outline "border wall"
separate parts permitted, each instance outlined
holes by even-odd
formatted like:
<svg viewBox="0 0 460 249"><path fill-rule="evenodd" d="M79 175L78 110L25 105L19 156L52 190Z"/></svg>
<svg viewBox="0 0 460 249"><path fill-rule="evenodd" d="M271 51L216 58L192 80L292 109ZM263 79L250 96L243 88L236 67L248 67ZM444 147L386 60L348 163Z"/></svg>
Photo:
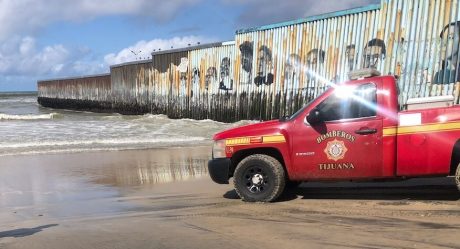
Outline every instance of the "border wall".
<svg viewBox="0 0 460 249"><path fill-rule="evenodd" d="M357 69L375 67L384 74L397 75L400 89L400 102L405 103L408 98L447 95L455 95L455 102L459 104L460 80L460 0L382 0L381 4L305 18L298 20L236 31L234 43L219 43L152 53L152 59L111 66L110 80L111 87L105 86L107 98L100 101L111 101L112 111L135 114L145 113L166 114L172 118L210 119L229 122L244 119L272 119L293 113L307 102L320 94L332 83L338 83L347 79L348 72ZM39 85L39 97L71 99L83 99L87 97L67 90L73 86L61 87L62 93L53 93L54 81L41 81ZM84 77L74 81L68 80L61 84L84 84ZM94 77L88 77L89 88ZM88 89L89 97L95 95Z"/></svg>
<svg viewBox="0 0 460 249"><path fill-rule="evenodd" d="M153 84L152 79L152 63L150 60L144 61L135 62L112 66L110 69L112 88L112 95L113 109L117 112L124 114L139 114L151 112L150 103L150 98L149 94L151 91L151 87Z"/></svg>
<svg viewBox="0 0 460 249"><path fill-rule="evenodd" d="M103 112L112 110L112 89L110 77L110 74L103 74L99 75L87 76L84 77L68 78L53 80L45 80L37 82L38 92L38 100L39 104L46 107L68 109L83 110Z"/></svg>

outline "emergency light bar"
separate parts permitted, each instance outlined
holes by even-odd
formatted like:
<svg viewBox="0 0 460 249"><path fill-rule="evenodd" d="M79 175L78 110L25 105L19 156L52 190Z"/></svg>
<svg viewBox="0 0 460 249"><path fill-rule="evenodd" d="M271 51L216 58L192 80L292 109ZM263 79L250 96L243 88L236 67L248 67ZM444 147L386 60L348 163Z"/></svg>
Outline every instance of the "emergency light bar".
<svg viewBox="0 0 460 249"><path fill-rule="evenodd" d="M348 73L348 76L350 80L354 80L366 78L377 76L380 76L381 74L377 69L373 68L366 68L364 69L355 70L353 71Z"/></svg>

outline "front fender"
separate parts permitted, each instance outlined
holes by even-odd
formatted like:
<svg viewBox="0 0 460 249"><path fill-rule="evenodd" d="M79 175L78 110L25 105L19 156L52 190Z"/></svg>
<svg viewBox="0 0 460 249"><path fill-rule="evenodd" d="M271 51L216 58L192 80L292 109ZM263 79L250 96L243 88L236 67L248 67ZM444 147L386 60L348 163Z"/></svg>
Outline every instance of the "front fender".
<svg viewBox="0 0 460 249"><path fill-rule="evenodd" d="M284 167L289 178L294 177L294 172L291 166L291 160L289 155L289 151L287 143L278 143L280 144L275 144L260 146L254 146L248 145L242 146L238 146L232 147L233 151L231 159L232 159L232 165L230 169L230 174L232 175L238 163L246 157L250 155L257 154L263 154L271 156L275 158L282 163Z"/></svg>

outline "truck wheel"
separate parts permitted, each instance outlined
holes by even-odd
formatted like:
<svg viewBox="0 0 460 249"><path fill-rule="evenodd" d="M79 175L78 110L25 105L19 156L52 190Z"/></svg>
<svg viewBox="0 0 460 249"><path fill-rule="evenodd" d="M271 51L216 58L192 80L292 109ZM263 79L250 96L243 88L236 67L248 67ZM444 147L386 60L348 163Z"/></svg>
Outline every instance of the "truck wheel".
<svg viewBox="0 0 460 249"><path fill-rule="evenodd" d="M460 192L460 163L457 167L457 169L455 175L455 181L458 189Z"/></svg>
<svg viewBox="0 0 460 249"><path fill-rule="evenodd" d="M285 172L280 162L271 156L260 154L256 154L247 157L240 162L237 166L233 178L234 186L236 191L243 201L250 202L271 202L278 198L283 191L285 186Z"/></svg>

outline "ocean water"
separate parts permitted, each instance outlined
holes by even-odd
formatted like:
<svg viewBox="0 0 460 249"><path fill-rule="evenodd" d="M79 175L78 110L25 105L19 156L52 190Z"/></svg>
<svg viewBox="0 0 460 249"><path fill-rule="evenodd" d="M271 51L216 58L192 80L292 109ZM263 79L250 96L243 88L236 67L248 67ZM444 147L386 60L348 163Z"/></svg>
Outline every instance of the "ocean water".
<svg viewBox="0 0 460 249"><path fill-rule="evenodd" d="M208 120L199 120L184 119L176 120L170 119L163 115L135 115L105 114L45 108L38 105L36 93L0 93L0 156L31 154L113 150L144 149L150 148L206 145L211 144L212 135L222 130L250 123L252 121L245 121L229 124Z"/></svg>

